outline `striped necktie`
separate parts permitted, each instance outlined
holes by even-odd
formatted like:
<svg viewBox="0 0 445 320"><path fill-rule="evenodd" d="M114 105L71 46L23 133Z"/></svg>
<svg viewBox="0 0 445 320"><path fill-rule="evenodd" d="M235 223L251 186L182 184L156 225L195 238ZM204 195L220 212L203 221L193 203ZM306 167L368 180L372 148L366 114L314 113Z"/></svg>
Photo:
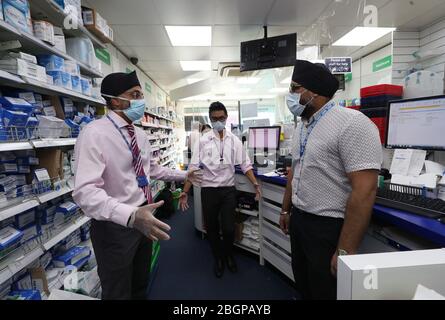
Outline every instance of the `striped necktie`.
<svg viewBox="0 0 445 320"><path fill-rule="evenodd" d="M139 177L144 176L146 176L143 166L141 154L140 150L137 143L134 126L130 125L126 126L126 127L131 138L131 145L133 157L133 166L137 176ZM150 185L149 185L142 187L146 200L147 199L149 205L153 202Z"/></svg>

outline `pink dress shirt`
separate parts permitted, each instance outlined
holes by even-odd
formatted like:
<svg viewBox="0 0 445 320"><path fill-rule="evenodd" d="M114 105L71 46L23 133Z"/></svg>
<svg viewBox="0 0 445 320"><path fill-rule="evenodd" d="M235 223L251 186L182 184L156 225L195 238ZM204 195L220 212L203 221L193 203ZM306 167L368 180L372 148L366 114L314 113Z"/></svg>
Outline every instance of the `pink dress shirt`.
<svg viewBox="0 0 445 320"><path fill-rule="evenodd" d="M235 185L235 166L239 164L244 174L253 169L251 162L240 140L230 132L226 130L222 142L218 133L212 130L203 135L193 150L190 168L197 168L201 166L203 173L202 187L230 187Z"/></svg>
<svg viewBox="0 0 445 320"><path fill-rule="evenodd" d="M132 153L118 130L106 116L101 119L94 121L83 129L80 134L75 147L75 187L73 193L73 198L87 216L97 220L110 221L123 226L127 226L127 222L133 211L146 202L142 189L138 185L132 161ZM172 181L182 181L186 179L187 172L172 170L158 165L151 155L151 147L146 134L142 129L135 127L136 137L141 153L144 169L148 179ZM109 115L121 129L128 142L131 143L131 139L126 128L127 122L115 113L110 111Z"/></svg>

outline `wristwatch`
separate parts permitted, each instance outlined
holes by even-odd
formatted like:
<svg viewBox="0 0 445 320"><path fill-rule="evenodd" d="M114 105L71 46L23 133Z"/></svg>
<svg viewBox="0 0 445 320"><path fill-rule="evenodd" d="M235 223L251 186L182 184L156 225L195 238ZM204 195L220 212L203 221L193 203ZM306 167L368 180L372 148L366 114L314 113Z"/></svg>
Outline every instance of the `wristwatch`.
<svg viewBox="0 0 445 320"><path fill-rule="evenodd" d="M342 249L338 249L338 256L342 256L349 255L349 254L346 250Z"/></svg>

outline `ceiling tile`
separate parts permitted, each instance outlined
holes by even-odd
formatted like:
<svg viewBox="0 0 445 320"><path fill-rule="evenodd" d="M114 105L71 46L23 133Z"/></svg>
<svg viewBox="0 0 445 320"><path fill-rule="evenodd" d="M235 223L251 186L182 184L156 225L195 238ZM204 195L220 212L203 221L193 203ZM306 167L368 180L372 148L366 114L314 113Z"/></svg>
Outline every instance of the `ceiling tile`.
<svg viewBox="0 0 445 320"><path fill-rule="evenodd" d="M215 61L228 62L239 62L240 60L240 47L238 46L234 46L230 47L213 47L211 51L211 59Z"/></svg>
<svg viewBox="0 0 445 320"><path fill-rule="evenodd" d="M126 52L131 52L132 55L138 57L142 61L147 60L170 61L174 61L178 60L175 52L173 47L160 46L139 46L135 47L121 47Z"/></svg>
<svg viewBox="0 0 445 320"><path fill-rule="evenodd" d="M283 25L306 26L310 26L321 14L329 5L331 1L296 0L277 0L269 15L267 23L270 25Z"/></svg>
<svg viewBox="0 0 445 320"><path fill-rule="evenodd" d="M183 0L179 1L175 0L153 0L157 11L158 11L162 24L167 25L212 25L214 22L214 5L213 0Z"/></svg>
<svg viewBox="0 0 445 320"><path fill-rule="evenodd" d="M213 46L239 46L241 41L246 41L256 39L263 37L263 29L261 25L243 25L233 26L235 25L227 26L223 26L215 26L213 32Z"/></svg>
<svg viewBox="0 0 445 320"><path fill-rule="evenodd" d="M87 1L83 0L84 3L94 8L106 19L109 24L160 24L161 22L158 13L156 12L153 0L132 0L128 1L116 0L89 0Z"/></svg>
<svg viewBox="0 0 445 320"><path fill-rule="evenodd" d="M215 24L223 25L236 24L256 24L263 25L268 12L274 0L215 0Z"/></svg>
<svg viewBox="0 0 445 320"><path fill-rule="evenodd" d="M178 71L182 70L178 61L141 61L140 63L143 68L150 71L163 71L167 72Z"/></svg>
<svg viewBox="0 0 445 320"><path fill-rule="evenodd" d="M211 47L175 47L174 50L176 54L177 60L210 60Z"/></svg>
<svg viewBox="0 0 445 320"><path fill-rule="evenodd" d="M164 27L160 25L113 25L112 27L120 36L125 42L127 46L172 46L169 40Z"/></svg>

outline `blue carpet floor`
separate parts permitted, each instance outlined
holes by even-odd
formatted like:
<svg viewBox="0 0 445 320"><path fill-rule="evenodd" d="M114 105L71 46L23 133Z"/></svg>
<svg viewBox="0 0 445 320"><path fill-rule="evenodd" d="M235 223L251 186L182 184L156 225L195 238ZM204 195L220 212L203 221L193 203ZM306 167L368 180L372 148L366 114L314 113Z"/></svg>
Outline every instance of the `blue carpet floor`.
<svg viewBox="0 0 445 320"><path fill-rule="evenodd" d="M157 271L153 275L149 296L149 300L266 300L295 300L296 294L290 281L267 263L264 267L259 265L259 258L241 249L235 251L239 272L233 275L226 269L222 279L217 279L213 273L213 258L207 240L203 240L200 234L195 231L194 225L193 206L185 213L177 212L173 217L166 221L172 228L170 241L162 242Z"/></svg>

